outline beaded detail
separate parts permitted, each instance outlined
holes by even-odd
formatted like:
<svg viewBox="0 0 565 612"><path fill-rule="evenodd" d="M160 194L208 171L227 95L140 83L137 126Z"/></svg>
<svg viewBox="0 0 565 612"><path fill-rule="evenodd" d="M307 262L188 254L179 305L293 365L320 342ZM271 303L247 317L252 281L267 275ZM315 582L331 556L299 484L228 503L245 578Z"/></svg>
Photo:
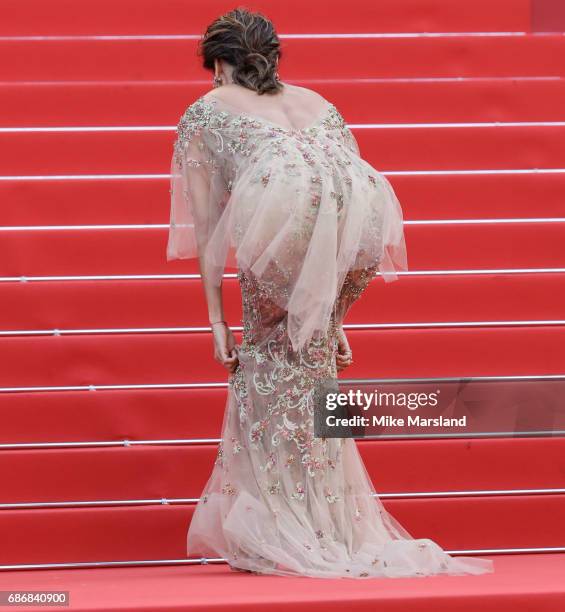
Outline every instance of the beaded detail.
<svg viewBox="0 0 565 612"><path fill-rule="evenodd" d="M180 206L179 225L196 227L200 214L207 241L213 238L214 223L220 219L221 237L227 239L213 243L211 263L220 267L220 257L230 248L235 255L242 308L242 334L236 346L238 364L228 378L228 396L223 426L210 478L193 516L187 544L190 556L211 551L241 568L264 573L285 573L284 560L291 559L306 574L362 578L407 572L422 576L432 569L448 571L448 559L428 541L412 540L400 532L377 499L362 463L354 439L315 437L316 391L329 380L337 386L336 356L343 339L342 321L378 272L384 250L383 234L389 237L398 226L386 225L385 214L394 215L392 193L384 178L359 156L357 142L337 108L329 103L316 120L303 129L285 128L258 116L224 110L212 94L197 99L180 117L173 154L179 192L170 192ZM319 305L321 323L303 344L290 341L293 329L303 330L299 312L307 322L311 312L291 311L295 296L307 296L300 306ZM211 196L194 207L193 195L199 183L209 182ZM297 282L315 235L318 247L301 284ZM343 254L338 251L340 232L354 237ZM334 253L346 259L337 275ZM387 547L400 546L399 554ZM396 567L405 558L405 567Z"/></svg>

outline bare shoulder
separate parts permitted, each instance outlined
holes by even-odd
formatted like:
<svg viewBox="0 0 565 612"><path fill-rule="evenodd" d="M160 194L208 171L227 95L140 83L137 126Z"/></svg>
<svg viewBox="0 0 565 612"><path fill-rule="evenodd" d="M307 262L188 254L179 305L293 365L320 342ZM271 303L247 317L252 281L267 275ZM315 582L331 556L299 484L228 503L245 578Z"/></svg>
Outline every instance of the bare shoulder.
<svg viewBox="0 0 565 612"><path fill-rule="evenodd" d="M256 99L256 94L248 90L244 90L240 85L234 84L228 84L217 88L213 88L201 96L201 99L208 100L213 99L222 100L228 103L235 103L244 101L250 98ZM284 89L282 94L278 94L274 97L280 97L288 103L295 103L299 104L303 102L316 103L317 101L320 105L328 101L323 96L314 90L293 84L283 82ZM267 98L270 96L261 96Z"/></svg>
<svg viewBox="0 0 565 612"><path fill-rule="evenodd" d="M296 96L300 96L308 101L317 102L321 103L327 102L326 98L316 91L312 89L305 87L292 84L285 84L285 87L289 87L290 90L294 92Z"/></svg>
<svg viewBox="0 0 565 612"><path fill-rule="evenodd" d="M211 89L201 96L200 99L208 100L213 99L224 100L227 102L231 102L236 101L240 94L241 86L234 84L225 84L220 87L216 87Z"/></svg>
<svg viewBox="0 0 565 612"><path fill-rule="evenodd" d="M215 97L217 97L217 93L219 88L213 88L202 95L200 96L201 100L202 98L207 99Z"/></svg>

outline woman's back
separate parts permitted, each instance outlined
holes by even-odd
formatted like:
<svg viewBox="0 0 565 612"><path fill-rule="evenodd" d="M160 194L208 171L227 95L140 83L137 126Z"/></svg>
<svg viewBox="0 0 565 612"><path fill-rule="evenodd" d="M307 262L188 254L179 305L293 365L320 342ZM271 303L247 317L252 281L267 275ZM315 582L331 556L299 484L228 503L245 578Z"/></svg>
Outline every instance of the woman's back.
<svg viewBox="0 0 565 612"><path fill-rule="evenodd" d="M407 267L401 207L388 180L360 156L359 146L336 106L312 90L279 81L280 44L272 23L264 16L238 7L209 24L201 42L203 67L214 71L214 89L196 100L180 117L171 165L171 219L167 259L198 256L213 337L215 358L229 371L228 394L220 441L213 469L192 517L187 537L187 553L193 557L224 557L233 569L279 575L328 577L373 577L492 572L492 560L450 557L433 539L414 539L386 509L378 498L358 450L347 427L325 428L324 395L339 391L337 374L354 362L343 324L346 313L379 271L387 281ZM225 264L236 267L242 301L242 342L237 343L224 314L222 283Z"/></svg>
<svg viewBox="0 0 565 612"><path fill-rule="evenodd" d="M266 94L260 95L255 92L237 84L229 84L212 90L203 96L205 99L215 98L223 102L235 111L257 116L288 130L303 129L315 121L327 106L329 102L322 96L313 90L284 82L283 90L275 94Z"/></svg>
<svg viewBox="0 0 565 612"><path fill-rule="evenodd" d="M206 260L209 276L219 285L225 265L251 272L255 278L272 288L271 300L280 308L288 312L290 339L296 348L303 346L315 331L323 333L327 328L332 308L347 274L377 264L386 280L394 280L396 269L406 269L402 211L388 180L360 156L357 142L335 105L311 90L292 85L273 95L260 95L233 83L208 92L187 108L179 123L172 168L173 209L168 255L187 254L186 245L198 243L200 253Z"/></svg>

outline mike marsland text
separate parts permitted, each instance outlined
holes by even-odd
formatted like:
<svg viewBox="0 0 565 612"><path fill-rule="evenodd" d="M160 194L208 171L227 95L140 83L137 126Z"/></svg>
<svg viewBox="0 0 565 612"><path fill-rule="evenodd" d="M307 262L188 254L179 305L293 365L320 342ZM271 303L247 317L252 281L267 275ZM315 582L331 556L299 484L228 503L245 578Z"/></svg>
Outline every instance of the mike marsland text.
<svg viewBox="0 0 565 612"><path fill-rule="evenodd" d="M328 427L340 426L363 427L375 426L386 427L403 427L407 426L426 427L435 426L466 427L466 415L459 418L450 418L442 416L436 417L422 417L418 415L408 415L408 417L395 417L388 415L375 415L371 416L357 415L348 418L338 417L334 415L328 415L325 420Z"/></svg>

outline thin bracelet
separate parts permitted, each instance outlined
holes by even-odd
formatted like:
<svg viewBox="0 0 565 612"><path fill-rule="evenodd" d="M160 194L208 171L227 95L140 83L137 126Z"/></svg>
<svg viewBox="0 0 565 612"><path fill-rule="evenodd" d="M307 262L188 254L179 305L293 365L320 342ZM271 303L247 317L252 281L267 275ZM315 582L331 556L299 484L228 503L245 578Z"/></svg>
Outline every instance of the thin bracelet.
<svg viewBox="0 0 565 612"><path fill-rule="evenodd" d="M224 323L226 325L228 324L227 321L223 320L218 320L220 321L210 322L211 326L212 325L219 323Z"/></svg>

